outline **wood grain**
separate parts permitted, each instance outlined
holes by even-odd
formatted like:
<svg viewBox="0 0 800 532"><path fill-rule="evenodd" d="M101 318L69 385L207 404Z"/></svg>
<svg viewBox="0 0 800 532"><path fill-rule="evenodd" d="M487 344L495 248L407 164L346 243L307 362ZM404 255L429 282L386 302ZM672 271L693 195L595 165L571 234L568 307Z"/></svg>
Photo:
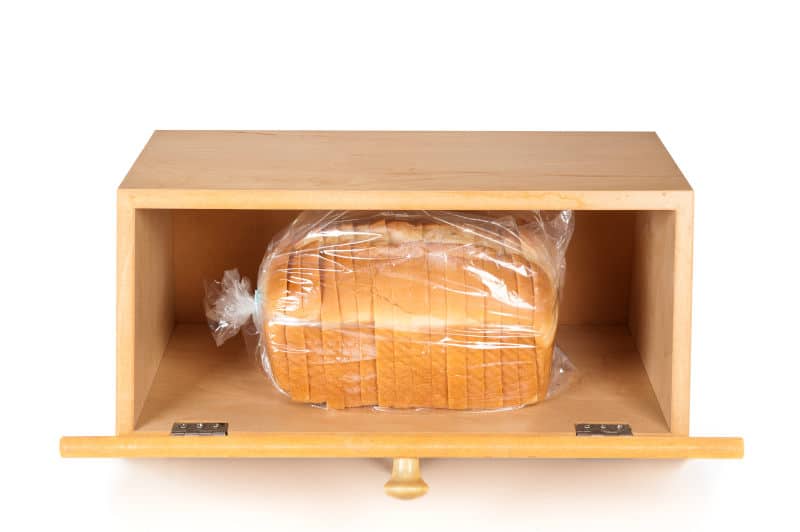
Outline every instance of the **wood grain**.
<svg viewBox="0 0 800 532"><path fill-rule="evenodd" d="M123 189L321 191L332 197L331 191L416 191L422 194L431 191L648 191L689 190L688 184L654 132L566 132L276 131L156 131L122 184Z"/></svg>
<svg viewBox="0 0 800 532"><path fill-rule="evenodd" d="M699 438L667 436L597 437L578 437L566 434L532 434L528 433L506 434L481 433L467 434L373 434L369 433L307 434L282 433L269 435L238 433L223 437L177 437L139 434L109 437L63 437L60 443L61 455L65 457L123 457L127 458L164 457L207 457L230 458L257 457L392 457L413 455L418 458L446 457L451 458L573 458L647 459L728 458L743 458L744 446L742 438Z"/></svg>
<svg viewBox="0 0 800 532"><path fill-rule="evenodd" d="M672 296L674 301L673 310L672 343L672 382L669 419L671 430L674 434L689 435L690 405L691 335L692 330L692 275L693 253L693 225L694 209L693 196L687 196L685 204L678 208L675 212L674 279Z"/></svg>
<svg viewBox="0 0 800 532"><path fill-rule="evenodd" d="M658 400L674 434L689 435L689 383L691 312L691 229L692 203L677 211L641 212L636 216L634 255L629 318L629 325Z"/></svg>
<svg viewBox="0 0 800 532"><path fill-rule="evenodd" d="M301 210L311 208L321 210L351 209L358 210L368 205L371 210L529 210L533 209L550 210L562 209L585 210L673 210L686 201L691 192L686 190L553 190L456 190L424 190L406 189L384 190L342 190L308 189L304 190L234 189L169 189L165 188L137 189L126 188L120 190L135 209L210 209L233 210Z"/></svg>
<svg viewBox="0 0 800 532"><path fill-rule="evenodd" d="M159 366L161 358L174 326L174 270L172 266L172 219L169 211L143 211L134 209L122 196L118 203L117 296L117 433L130 432L134 427Z"/></svg>
<svg viewBox="0 0 800 532"><path fill-rule="evenodd" d="M674 248L675 234L674 230L675 218L674 211L642 212L636 217L635 248L630 306L629 326L649 376L654 391L666 419L670 420L671 408L673 348L672 335L673 324Z"/></svg>
<svg viewBox="0 0 800 532"><path fill-rule="evenodd" d="M116 434L132 432L137 418L134 405L134 333L136 305L134 272L135 230L135 210L126 194L119 193L117 204L117 292L116 325L116 363L117 367L116 384Z"/></svg>

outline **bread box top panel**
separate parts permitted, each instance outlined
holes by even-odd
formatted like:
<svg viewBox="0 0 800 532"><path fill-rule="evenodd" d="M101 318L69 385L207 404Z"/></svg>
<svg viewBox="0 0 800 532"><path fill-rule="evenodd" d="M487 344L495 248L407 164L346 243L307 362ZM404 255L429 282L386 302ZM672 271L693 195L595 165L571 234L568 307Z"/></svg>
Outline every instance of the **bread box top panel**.
<svg viewBox="0 0 800 532"><path fill-rule="evenodd" d="M156 131L121 185L122 189L170 190L252 190L297 192L306 191L449 191L453 192L486 191L588 191L687 191L690 186L654 132L462 132L280 131Z"/></svg>

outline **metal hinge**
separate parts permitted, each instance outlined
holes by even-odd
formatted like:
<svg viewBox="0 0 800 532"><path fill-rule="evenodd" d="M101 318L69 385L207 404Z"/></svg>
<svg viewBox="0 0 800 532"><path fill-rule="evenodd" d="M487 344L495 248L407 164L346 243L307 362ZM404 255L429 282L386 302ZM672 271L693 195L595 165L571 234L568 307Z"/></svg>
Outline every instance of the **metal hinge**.
<svg viewBox="0 0 800 532"><path fill-rule="evenodd" d="M632 436L633 434L629 424L576 424L575 427L576 436Z"/></svg>
<svg viewBox="0 0 800 532"><path fill-rule="evenodd" d="M203 422L195 423L177 422L173 424L171 431L171 436L228 436L228 422Z"/></svg>

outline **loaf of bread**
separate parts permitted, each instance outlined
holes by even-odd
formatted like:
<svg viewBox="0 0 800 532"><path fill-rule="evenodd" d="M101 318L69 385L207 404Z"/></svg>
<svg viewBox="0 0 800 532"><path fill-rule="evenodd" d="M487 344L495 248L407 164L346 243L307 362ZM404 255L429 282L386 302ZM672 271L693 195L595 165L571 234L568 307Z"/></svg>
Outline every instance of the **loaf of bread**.
<svg viewBox="0 0 800 532"><path fill-rule="evenodd" d="M324 213L304 213L282 235L274 240L262 265L259 290L267 366L276 384L293 400L342 408L374 405L390 408L496 409L528 405L545 399L549 385L558 309L558 269L540 232L526 230L530 225L509 214L434 212L369 212L335 211Z"/></svg>

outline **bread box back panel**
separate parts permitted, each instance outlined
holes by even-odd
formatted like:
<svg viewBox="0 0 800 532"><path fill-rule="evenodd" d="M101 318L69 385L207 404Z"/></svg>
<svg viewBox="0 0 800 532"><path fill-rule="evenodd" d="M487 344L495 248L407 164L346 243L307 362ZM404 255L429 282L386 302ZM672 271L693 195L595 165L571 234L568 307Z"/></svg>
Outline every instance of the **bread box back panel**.
<svg viewBox="0 0 800 532"><path fill-rule="evenodd" d="M689 438L689 396L693 195L688 184L654 133L161 131L154 134L120 188L118 198L117 428L114 437L63 437L60 447L64 456L158 456L617 457L669 458L742 456L743 442L738 438ZM290 402L269 384L241 337L217 349L203 317L203 283L236 266L252 279L271 237L303 209L422 209L492 210L575 209L575 232L567 256L567 275L562 299L558 342L578 369L578 378L568 391L532 407L487 414L438 410L383 412L361 409L332 412ZM226 422L228 434L214 437L176 437L169 434L175 422ZM576 426L629 425L633 435L584 437Z"/></svg>

